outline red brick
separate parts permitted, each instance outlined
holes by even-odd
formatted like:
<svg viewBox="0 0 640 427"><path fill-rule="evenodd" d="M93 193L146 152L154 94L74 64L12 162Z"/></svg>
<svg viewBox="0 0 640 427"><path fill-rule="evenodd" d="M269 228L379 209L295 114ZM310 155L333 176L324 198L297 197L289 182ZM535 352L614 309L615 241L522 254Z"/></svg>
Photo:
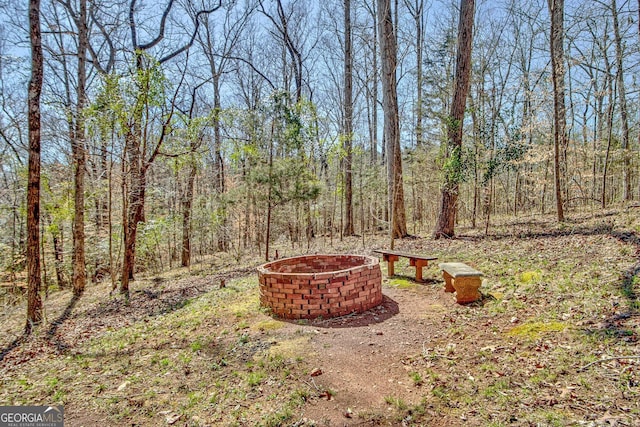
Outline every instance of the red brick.
<svg viewBox="0 0 640 427"><path fill-rule="evenodd" d="M355 303L355 301L353 300L345 300L340 303L340 307L350 307L354 305Z"/></svg>
<svg viewBox="0 0 640 427"><path fill-rule="evenodd" d="M340 292L341 294L345 294L345 293L354 289L355 289L355 285L353 284L346 284L340 288Z"/></svg>
<svg viewBox="0 0 640 427"><path fill-rule="evenodd" d="M326 316L329 314L329 310L325 309L315 309L317 310L312 309L310 311L309 309L309 314L314 317L325 316Z"/></svg>

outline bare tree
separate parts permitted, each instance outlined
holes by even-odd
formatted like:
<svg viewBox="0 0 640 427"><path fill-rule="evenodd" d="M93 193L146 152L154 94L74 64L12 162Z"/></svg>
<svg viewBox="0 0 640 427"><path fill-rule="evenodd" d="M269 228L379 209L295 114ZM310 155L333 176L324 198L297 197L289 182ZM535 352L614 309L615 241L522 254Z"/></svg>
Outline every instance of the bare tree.
<svg viewBox="0 0 640 427"><path fill-rule="evenodd" d="M195 181L198 171L198 161L196 156L196 152L201 145L204 138L203 132L199 129L194 129L196 132L186 132L189 137L190 151L188 160L189 166L186 189L181 196L182 214L182 237L181 266L186 267L191 266L191 230L192 226L191 221L193 200L194 198L194 187ZM198 123L194 118L194 112L196 101L196 96L197 90L202 84L193 88L191 98L191 104L186 121L188 127L197 127Z"/></svg>
<svg viewBox="0 0 640 427"><path fill-rule="evenodd" d="M620 107L620 117L622 129L621 142L621 147L623 151L623 161L624 165L623 172L623 197L626 202L632 199L631 172L631 165L629 148L629 124L625 82L623 62L624 50L623 43L620 31L620 25L618 15L618 8L615 0L611 0L611 8L613 24L615 49L616 55L616 66L617 70L616 75L616 82L618 93L618 100Z"/></svg>
<svg viewBox="0 0 640 427"><path fill-rule="evenodd" d="M40 184L41 124L40 101L43 79L43 61L42 42L40 24L40 0L29 0L29 20L31 51L31 79L29 83L28 96L29 148L28 172L27 207L27 254L28 276L28 292L27 319L25 327L25 333L30 334L34 327L42 322L43 316L42 302L40 296L41 280L40 257Z"/></svg>
<svg viewBox="0 0 640 427"><path fill-rule="evenodd" d="M73 261L73 289L74 295L79 296L83 293L86 285L85 244L84 216L85 212L84 182L86 161L84 109L86 104L86 84L87 76L86 69L89 40L88 31L87 0L80 0L78 13L75 19L78 33L77 74L77 86L76 90L77 98L75 125L75 131L71 142L74 161L75 195L73 231L74 252Z"/></svg>
<svg viewBox="0 0 640 427"><path fill-rule="evenodd" d="M371 28L372 36L366 38L365 43L367 48L364 71L365 75L364 84L366 91L366 104L370 145L370 161L371 165L377 164L378 160L378 86L379 82L378 49L378 28L376 3L365 1L364 5L369 15L372 22ZM368 62L370 57L370 65Z"/></svg>
<svg viewBox="0 0 640 427"><path fill-rule="evenodd" d="M564 221L563 193L564 187L564 170L566 165L565 150L567 137L566 132L566 110L564 98L565 94L564 71L564 49L563 45L564 35L563 23L564 19L564 0L547 0L548 4L551 21L551 32L550 45L554 99L554 159L555 187L557 218L560 222Z"/></svg>
<svg viewBox="0 0 640 427"><path fill-rule="evenodd" d="M126 212L123 225L124 233L124 252L120 291L128 300L129 292L129 282L133 277L137 231L138 223L143 220L146 187L147 171L160 153L162 145L170 128L170 123L174 110L176 92L170 106L170 111L166 114L161 127L161 131L150 154L146 155L147 140L143 140L143 113L145 109L145 103L149 100L146 93L140 93L125 135L125 158L127 163L129 180L128 191L126 198ZM145 54L160 43L165 37L166 24L167 18L173 7L174 0L170 0L163 12L158 32L154 39L146 43L139 42L138 31L135 18L136 10L136 0L131 0L129 10L129 18L132 47L135 54L135 65L138 76L143 75L152 64L149 64L149 58L145 58ZM180 47L157 59L158 64L162 64L189 50L195 40L200 24L200 17L218 10L221 6L221 0L211 8L198 11L195 15L194 28L188 41Z"/></svg>
<svg viewBox="0 0 640 427"><path fill-rule="evenodd" d="M459 184L462 178L462 141L463 125L466 101L470 86L471 64L471 55L475 6L475 0L461 0L460 7L460 14L458 28L458 42L454 88L454 93L447 125L449 157L445 166L445 182L442 189L442 196L438 221L434 234L434 238L452 238L455 234L455 220L457 212L457 207Z"/></svg>
<svg viewBox="0 0 640 427"><path fill-rule="evenodd" d="M203 17L203 31L198 34L198 39L208 63L210 74L209 78L213 89L213 114L212 118L214 138L213 154L214 180L214 188L222 216L218 234L218 250L223 251L228 249L229 243L227 210L222 195L226 192L225 173L225 167L222 150L222 126L220 118L222 113L221 94L222 76L229 72L233 64L233 53L237 46L247 24L252 10L248 9L241 12L238 17L233 14L234 9L230 6L226 11L224 19L220 25L220 20L210 20L208 15ZM222 27L216 32L216 25Z"/></svg>
<svg viewBox="0 0 640 427"><path fill-rule="evenodd" d="M425 7L424 0L403 0L415 24L415 40L416 62L416 80L415 123L416 147L422 147L424 143L423 128L423 89L424 81L423 67L424 33Z"/></svg>
<svg viewBox="0 0 640 427"><path fill-rule="evenodd" d="M393 243L393 238L402 238L408 236L405 211L399 126L396 68L397 56L397 43L391 9L391 0L377 0L378 14L378 20L382 68L383 105L384 115L384 135L387 147L387 170L390 212L390 232Z"/></svg>
<svg viewBox="0 0 640 427"><path fill-rule="evenodd" d="M344 157L343 161L344 179L345 215L344 235L349 236L354 235L353 204L352 170L353 154L353 67L352 44L351 13L351 0L344 0L344 98L343 102L344 112L344 123L343 127L344 137Z"/></svg>
<svg viewBox="0 0 640 427"><path fill-rule="evenodd" d="M295 5L292 5L290 11L286 11L281 0L275 0L276 6L275 14L269 11L264 7L264 0L258 0L259 8L260 12L270 20L275 28L277 36L281 39L288 54L291 60L291 64L293 72L295 91L295 102L298 103L302 98L303 76L303 56L300 44L301 41L295 39L292 33L292 25L291 18L293 14Z"/></svg>

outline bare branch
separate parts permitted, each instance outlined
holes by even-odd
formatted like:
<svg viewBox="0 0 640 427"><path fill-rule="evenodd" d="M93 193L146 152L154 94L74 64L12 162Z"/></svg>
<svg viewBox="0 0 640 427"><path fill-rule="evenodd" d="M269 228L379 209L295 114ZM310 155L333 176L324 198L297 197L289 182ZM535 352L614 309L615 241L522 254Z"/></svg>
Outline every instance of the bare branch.
<svg viewBox="0 0 640 427"><path fill-rule="evenodd" d="M158 63L163 63L175 57L191 48L197 35L200 24L200 17L214 12L219 9L222 5L222 0L219 0L217 5L210 9L198 11L195 18L195 26L192 34L188 43L172 53L160 59Z"/></svg>

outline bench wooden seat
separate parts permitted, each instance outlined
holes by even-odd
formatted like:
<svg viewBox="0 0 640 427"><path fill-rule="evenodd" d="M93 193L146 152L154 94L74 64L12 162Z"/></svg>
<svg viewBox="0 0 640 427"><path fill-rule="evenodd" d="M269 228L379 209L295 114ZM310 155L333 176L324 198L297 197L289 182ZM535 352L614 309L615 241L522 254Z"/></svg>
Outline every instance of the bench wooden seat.
<svg viewBox="0 0 640 427"><path fill-rule="evenodd" d="M400 257L408 258L410 265L416 267L416 281L421 282L423 281L422 270L423 267L427 266L429 261L437 260L437 257L419 255L402 252L381 249L377 249L372 252L381 254L383 258L388 264L388 277L393 276L394 274L394 262L399 261Z"/></svg>
<svg viewBox="0 0 640 427"><path fill-rule="evenodd" d="M439 268L442 270L445 281L445 292L456 292L456 298L457 302L463 304L473 302L481 299L481 295L478 289L481 285L482 281L483 273L463 263L458 262L440 263Z"/></svg>

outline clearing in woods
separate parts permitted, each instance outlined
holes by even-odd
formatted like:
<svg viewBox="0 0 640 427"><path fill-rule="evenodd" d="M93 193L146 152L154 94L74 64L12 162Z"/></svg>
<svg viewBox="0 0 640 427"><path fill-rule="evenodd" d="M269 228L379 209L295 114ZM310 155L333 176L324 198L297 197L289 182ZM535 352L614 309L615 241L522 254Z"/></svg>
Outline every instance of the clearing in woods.
<svg viewBox="0 0 640 427"><path fill-rule="evenodd" d="M108 296L108 284L92 286L75 305L68 291L53 293L45 303L49 324L23 343L18 340L24 317L23 302L3 307L2 315L0 405L64 404L67 426L250 425L280 426L405 425L453 426L548 425L640 425L640 225L637 207L626 210L578 216L561 225L540 217L505 224L486 237L479 231L462 229L456 240L406 239L395 244L399 250L438 256L439 261L462 261L486 273L482 301L465 306L457 305L453 296L443 292L443 280L436 263L424 269L425 284L412 281L415 269L402 262L396 263L396 276L388 279L382 262L384 304L364 314L316 321L280 321L259 307L255 258L236 262L222 255L198 266L138 280L133 286L130 304ZM357 239L346 239L330 247L320 239L310 252L368 253L387 244L385 235Z"/></svg>

